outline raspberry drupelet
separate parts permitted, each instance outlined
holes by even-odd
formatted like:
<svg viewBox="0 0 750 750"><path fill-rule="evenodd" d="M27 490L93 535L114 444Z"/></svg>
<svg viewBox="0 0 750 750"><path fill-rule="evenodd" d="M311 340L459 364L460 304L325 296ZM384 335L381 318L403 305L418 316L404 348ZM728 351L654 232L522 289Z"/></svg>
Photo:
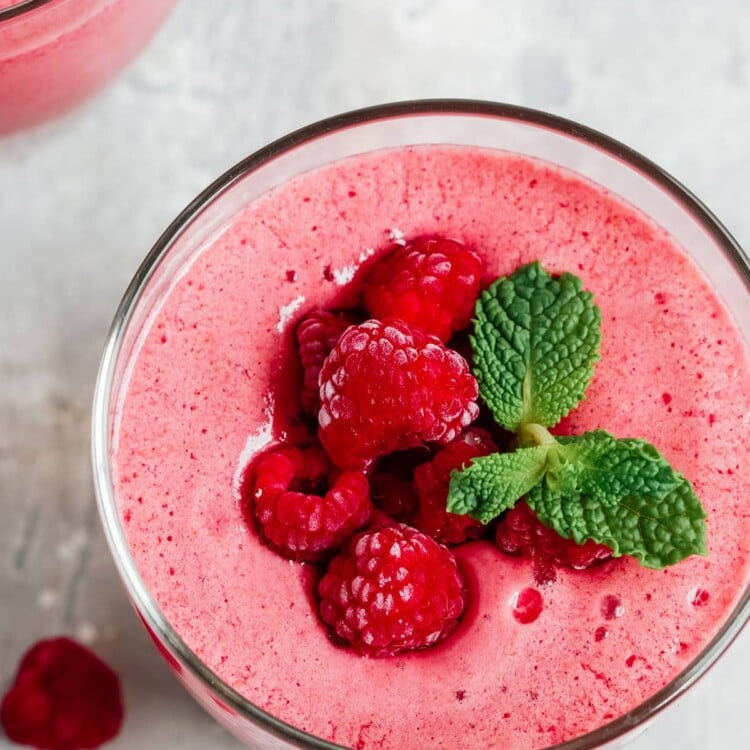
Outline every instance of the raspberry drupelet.
<svg viewBox="0 0 750 750"><path fill-rule="evenodd" d="M270 545L285 557L300 561L315 561L341 546L351 535L367 523L372 513L368 480L361 472L341 472L332 468L322 448L314 445L302 450L296 447L284 446L270 451L261 456L255 464L252 486L253 511L263 536ZM317 495L317 489L324 490L330 484L326 492Z"/></svg>
<svg viewBox="0 0 750 750"><path fill-rule="evenodd" d="M364 303L369 314L375 319L399 318L410 325L447 342L453 333L466 327L471 319L482 276L482 264L478 256L458 241L440 238L416 238L403 247L398 247L374 266L364 288Z"/></svg>
<svg viewBox="0 0 750 750"><path fill-rule="evenodd" d="M610 558L612 553L609 547L589 540L581 545L562 537L553 530L542 524L525 501L521 501L509 510L498 526L496 534L497 547L509 554L522 555L531 559L536 581L541 585L556 580L556 567L560 566L580 570L587 569L597 562Z"/></svg>
<svg viewBox="0 0 750 750"><path fill-rule="evenodd" d="M395 525L358 534L342 552L331 560L318 588L321 599L320 612L323 621L330 626L336 637L366 656L388 656L433 645L447 637L455 628L464 610L466 599L465 584L450 550L416 529L403 525Z"/></svg>
<svg viewBox="0 0 750 750"><path fill-rule="evenodd" d="M321 406L318 417L320 439L334 463L343 469L363 469L379 456L432 442L445 445L462 432L478 415L477 384L466 361L456 352L447 348L436 338L411 327L400 320L370 320L346 330L324 363L320 375L320 392Z"/></svg>

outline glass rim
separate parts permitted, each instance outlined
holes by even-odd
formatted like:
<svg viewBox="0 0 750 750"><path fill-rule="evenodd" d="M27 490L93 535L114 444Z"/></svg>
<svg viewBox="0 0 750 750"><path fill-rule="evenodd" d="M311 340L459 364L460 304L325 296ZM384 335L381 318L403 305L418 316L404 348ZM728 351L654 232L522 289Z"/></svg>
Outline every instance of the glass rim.
<svg viewBox="0 0 750 750"><path fill-rule="evenodd" d="M0 23L22 15L55 1L56 0L19 0L15 4L0 10Z"/></svg>
<svg viewBox="0 0 750 750"><path fill-rule="evenodd" d="M415 116L452 116L471 115L514 121L553 131L601 150L654 181L691 215L724 251L750 291L750 261L733 236L694 194L659 166L626 145L598 131L568 119L518 105L466 99L427 99L395 102L358 109L317 121L267 144L229 169L193 199L162 233L137 270L118 307L105 344L95 388L92 416L92 460L97 503L108 544L125 587L150 628L173 649L186 669L235 712L297 747L324 750L344 750L340 745L321 739L282 721L249 701L212 671L182 640L159 608L140 575L130 551L117 507L109 465L109 405L116 364L132 314L153 273L176 241L204 209L242 179L284 153L329 134L376 121ZM588 733L550 747L556 750L591 750L616 739L643 724L680 697L711 668L750 620L750 589L749 585L721 628L695 659L663 688L635 708ZM38 5L50 0L26 0Z"/></svg>

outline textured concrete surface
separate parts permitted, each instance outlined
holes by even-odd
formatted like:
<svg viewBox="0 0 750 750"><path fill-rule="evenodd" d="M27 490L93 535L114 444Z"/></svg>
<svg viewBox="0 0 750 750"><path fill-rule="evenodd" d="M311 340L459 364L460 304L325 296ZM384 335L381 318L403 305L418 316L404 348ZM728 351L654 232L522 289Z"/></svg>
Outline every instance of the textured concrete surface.
<svg viewBox="0 0 750 750"><path fill-rule="evenodd" d="M223 170L265 142L314 119L358 106L413 97L451 96L496 99L544 109L584 122L628 143L670 171L708 204L747 249L750 245L750 148L746 137L750 113L750 4L744 0L608 1L407 0L403 2L328 0L184 0L146 53L102 95L65 119L0 141L0 619L0 688L11 679L18 655L36 638L67 631L93 644L122 674L128 709L125 730L111 748L235 748L239 745L201 712L162 666L140 629L122 591L98 525L88 462L89 404L101 347L117 302L135 268L163 228L193 196ZM740 750L748 743L750 632L744 632L733 649L680 706L662 715L633 749Z"/></svg>

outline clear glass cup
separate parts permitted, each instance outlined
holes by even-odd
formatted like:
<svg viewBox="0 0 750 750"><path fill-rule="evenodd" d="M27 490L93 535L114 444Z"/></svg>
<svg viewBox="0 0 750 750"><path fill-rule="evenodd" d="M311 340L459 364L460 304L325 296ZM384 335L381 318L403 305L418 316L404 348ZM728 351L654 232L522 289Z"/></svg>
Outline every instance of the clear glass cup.
<svg viewBox="0 0 750 750"><path fill-rule="evenodd" d="M738 245L712 214L694 196L660 168L627 147L586 127L544 113L502 104L453 100L408 102L365 109L316 123L270 144L232 168L197 197L166 230L143 262L119 306L104 352L95 395L93 421L93 460L99 507L106 534L121 577L147 631L185 686L210 714L252 748L336 748L340 746L311 736L281 721L245 699L217 676L188 648L168 622L143 581L130 552L118 510L109 463L119 393L140 335L156 305L198 250L227 225L241 208L268 190L304 172L351 155L389 147L433 143L456 144L499 148L540 158L572 169L628 200L670 232L692 255L722 295L750 345L750 263ZM583 750L620 747L643 730L657 713L683 695L714 663L750 618L750 587L716 635L693 662L667 686L628 713L586 735L557 746L558 750Z"/></svg>
<svg viewBox="0 0 750 750"><path fill-rule="evenodd" d="M45 121L70 109L99 90L142 50L175 4L177 0L0 0L0 135L16 131Z"/></svg>

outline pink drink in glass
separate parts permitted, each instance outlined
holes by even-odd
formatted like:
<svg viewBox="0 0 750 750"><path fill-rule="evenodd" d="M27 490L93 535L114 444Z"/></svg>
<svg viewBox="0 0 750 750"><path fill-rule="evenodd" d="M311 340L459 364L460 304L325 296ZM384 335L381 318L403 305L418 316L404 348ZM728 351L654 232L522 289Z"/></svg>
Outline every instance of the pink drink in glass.
<svg viewBox="0 0 750 750"><path fill-rule="evenodd" d="M0 135L34 125L64 112L82 101L100 89L140 52L170 11L176 0L47 0L24 2L13 0L0 0Z"/></svg>
<svg viewBox="0 0 750 750"><path fill-rule="evenodd" d="M667 686L670 697L747 594L750 528L747 511L750 479L741 466L750 448L745 421L750 410L748 340L697 260L644 212L587 178L546 161L474 144L401 146L354 155L302 173L223 216L215 212L200 235L171 248L180 261L151 280L152 293L131 336L109 407L111 440L107 456L120 532L139 576L134 595L155 638L172 653L174 631L193 653L177 650L183 678L209 709L252 746L259 741L248 704L231 707L233 692L211 693L200 684L206 667L252 705L304 733L300 747L415 748L545 748L600 730L574 747L604 747L606 726L634 713ZM585 401L562 425L575 433L603 426L616 435L647 438L692 480L709 513L709 558L693 557L661 573L624 558L585 572L559 570L556 583L539 588L527 561L506 556L486 541L466 544L455 550L472 592L469 608L457 632L439 647L388 659L364 659L333 643L316 616L311 569L280 558L243 521L237 498L241 467L266 445L281 438L293 415L288 394L299 384L289 367L295 322L310 309L342 304L360 265L393 245L394 238L436 234L460 239L482 255L488 280L537 259L553 272L568 270L580 275L603 311L603 352ZM528 588L540 591L543 610L531 623L520 622L513 609ZM152 597L145 607L140 586Z"/></svg>

